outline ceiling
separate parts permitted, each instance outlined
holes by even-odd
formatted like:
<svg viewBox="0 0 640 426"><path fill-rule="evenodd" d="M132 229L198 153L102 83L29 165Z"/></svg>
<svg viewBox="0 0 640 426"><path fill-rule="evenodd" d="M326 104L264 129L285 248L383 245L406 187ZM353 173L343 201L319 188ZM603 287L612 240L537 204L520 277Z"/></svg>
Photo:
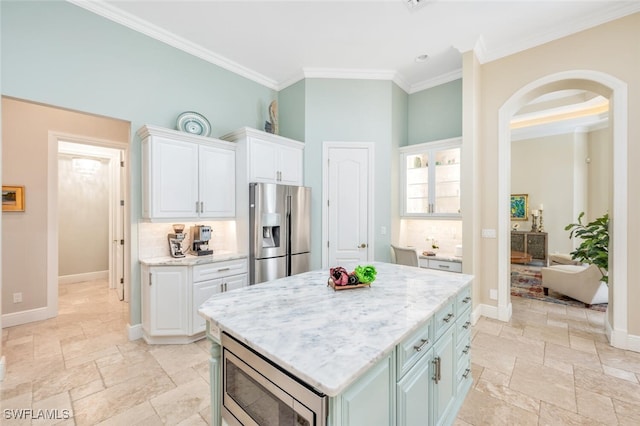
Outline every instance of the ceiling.
<svg viewBox="0 0 640 426"><path fill-rule="evenodd" d="M561 1L553 0L468 1L454 0L363 0L341 1L324 0L252 1L105 0L68 0L68 1L174 46L273 89L280 90L305 77L379 79L392 80L410 94L461 77L461 53L474 49L481 62L488 62L635 12L640 11L640 1L584 0ZM430 57L425 62L416 62L415 57L426 54ZM419 3L412 9L406 3Z"/></svg>

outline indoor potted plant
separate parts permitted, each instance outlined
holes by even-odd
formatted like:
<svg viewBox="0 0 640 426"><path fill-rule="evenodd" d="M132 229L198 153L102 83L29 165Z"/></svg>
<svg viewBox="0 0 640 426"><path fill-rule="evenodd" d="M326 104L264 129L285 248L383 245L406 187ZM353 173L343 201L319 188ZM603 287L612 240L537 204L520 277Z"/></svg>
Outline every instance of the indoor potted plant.
<svg viewBox="0 0 640 426"><path fill-rule="evenodd" d="M573 223L566 226L565 230L570 231L569 238L577 237L582 240L580 244L574 251L570 253L573 259L586 263L596 265L599 269L602 275L602 282L608 283L608 256L609 234L609 217L607 213L591 222L587 224L583 225L581 220L584 215L582 211L578 217L577 223Z"/></svg>

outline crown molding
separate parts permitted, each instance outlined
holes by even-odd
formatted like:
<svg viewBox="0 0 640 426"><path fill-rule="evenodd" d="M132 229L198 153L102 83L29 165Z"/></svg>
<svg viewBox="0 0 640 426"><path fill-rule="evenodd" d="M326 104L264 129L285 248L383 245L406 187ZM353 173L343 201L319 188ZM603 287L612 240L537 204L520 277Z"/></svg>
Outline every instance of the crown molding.
<svg viewBox="0 0 640 426"><path fill-rule="evenodd" d="M462 69L458 69L421 82L410 86L410 90L406 93L412 94L437 86L453 81L457 80L462 78Z"/></svg>
<svg viewBox="0 0 640 426"><path fill-rule="evenodd" d="M65 0L68 2L117 23L122 25L204 60L236 74L246 78L273 90L277 90L278 85L276 81L239 64L200 46L177 35L161 28L100 0Z"/></svg>
<svg viewBox="0 0 640 426"><path fill-rule="evenodd" d="M605 23L640 11L640 2L634 1L633 2L627 1L604 12L595 12L579 20L574 19L545 31L539 31L534 35L494 49L487 49L483 40L479 48L474 48L479 61L482 64L515 54L522 51L556 40Z"/></svg>

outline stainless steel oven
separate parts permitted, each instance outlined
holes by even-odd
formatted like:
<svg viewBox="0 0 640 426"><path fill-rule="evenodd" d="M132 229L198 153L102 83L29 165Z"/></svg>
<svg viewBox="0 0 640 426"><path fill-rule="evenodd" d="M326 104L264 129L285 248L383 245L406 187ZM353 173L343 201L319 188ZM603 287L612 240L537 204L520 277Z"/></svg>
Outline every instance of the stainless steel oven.
<svg viewBox="0 0 640 426"><path fill-rule="evenodd" d="M223 369L222 417L229 425L250 426L327 426L328 397L280 368L224 332L221 337Z"/></svg>

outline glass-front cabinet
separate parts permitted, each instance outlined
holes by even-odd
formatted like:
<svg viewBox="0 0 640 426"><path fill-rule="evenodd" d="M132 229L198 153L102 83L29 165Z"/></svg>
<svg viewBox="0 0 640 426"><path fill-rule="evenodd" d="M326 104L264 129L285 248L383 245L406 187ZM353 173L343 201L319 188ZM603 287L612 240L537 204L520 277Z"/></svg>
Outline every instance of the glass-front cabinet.
<svg viewBox="0 0 640 426"><path fill-rule="evenodd" d="M400 147L402 183L402 216L460 217L460 176L461 138L454 138L445 140Z"/></svg>

